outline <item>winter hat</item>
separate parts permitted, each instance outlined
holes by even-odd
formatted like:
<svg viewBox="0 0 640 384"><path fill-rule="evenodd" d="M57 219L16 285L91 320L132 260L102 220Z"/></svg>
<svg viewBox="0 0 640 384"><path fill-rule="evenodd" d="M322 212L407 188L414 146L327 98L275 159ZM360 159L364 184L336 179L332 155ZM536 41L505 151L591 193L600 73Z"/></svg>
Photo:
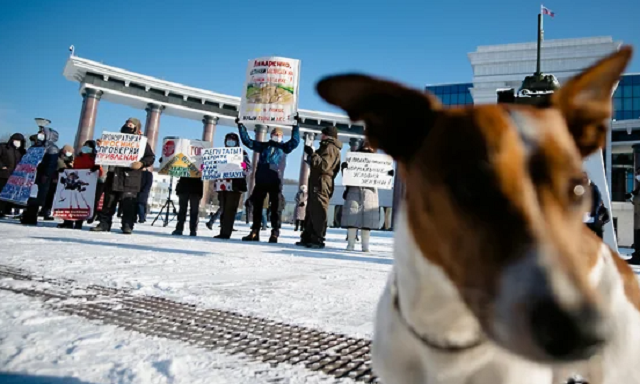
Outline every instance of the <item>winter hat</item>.
<svg viewBox="0 0 640 384"><path fill-rule="evenodd" d="M337 127L333 126L328 126L330 127L326 127L321 131L324 135L338 139L338 131Z"/></svg>
<svg viewBox="0 0 640 384"><path fill-rule="evenodd" d="M60 152L61 154L65 154L67 152L71 152L73 155L74 151L74 148L70 145L67 144L66 146L65 144Z"/></svg>
<svg viewBox="0 0 640 384"><path fill-rule="evenodd" d="M45 140L52 142L50 143L55 143L59 140L59 135L57 131L51 128L45 127L41 128L45 136Z"/></svg>
<svg viewBox="0 0 640 384"><path fill-rule="evenodd" d="M87 140L83 145L83 146L85 145L93 149L94 151L96 148L96 142L93 140Z"/></svg>
<svg viewBox="0 0 640 384"><path fill-rule="evenodd" d="M273 135L274 134L278 135L283 136L283 130L280 128L274 128L274 129L271 134Z"/></svg>
<svg viewBox="0 0 640 384"><path fill-rule="evenodd" d="M132 117L127 120L127 122L131 122L132 123L136 126L137 132L137 133L141 133L142 132L141 127L141 123L139 119L135 118Z"/></svg>

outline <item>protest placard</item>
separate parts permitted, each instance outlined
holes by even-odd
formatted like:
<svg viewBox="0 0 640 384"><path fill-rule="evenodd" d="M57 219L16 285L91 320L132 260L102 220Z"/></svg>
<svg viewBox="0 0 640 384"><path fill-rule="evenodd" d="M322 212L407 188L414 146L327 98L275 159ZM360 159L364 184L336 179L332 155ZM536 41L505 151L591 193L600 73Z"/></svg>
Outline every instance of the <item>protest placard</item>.
<svg viewBox="0 0 640 384"><path fill-rule="evenodd" d="M44 157L45 147L30 147L12 173L3 189L0 193L0 200L10 202L19 205L26 206L30 196L37 195L37 187L35 180L38 166Z"/></svg>
<svg viewBox="0 0 640 384"><path fill-rule="evenodd" d="M109 132L103 132L100 143L100 145L97 149L96 164L107 166L115 166L130 167L132 163L140 160L143 156L146 148L147 140L145 136L133 134L128 134Z"/></svg>
<svg viewBox="0 0 640 384"><path fill-rule="evenodd" d="M158 173L162 175L169 175L175 177L201 178L202 174L202 156L204 149L211 148L211 143L206 141L184 139L172 137L166 137L163 143L163 153L161 167Z"/></svg>
<svg viewBox="0 0 640 384"><path fill-rule="evenodd" d="M241 94L241 100L239 117L242 122L280 123L286 125L296 125L294 117L297 113L300 75L300 60L278 57L261 57L253 60L249 60L246 73L246 78L243 90Z"/></svg>
<svg viewBox="0 0 640 384"><path fill-rule="evenodd" d="M342 182L344 186L367 187L382 189L393 189L394 177L390 172L394 169L393 159L390 156L383 154L364 153L356 152L351 152L346 155L347 168L343 171Z"/></svg>
<svg viewBox="0 0 640 384"><path fill-rule="evenodd" d="M243 167L242 169L243 155L243 150L239 147L231 147L227 148L211 148L203 150L203 161L202 180L230 179L241 178L245 177Z"/></svg>
<svg viewBox="0 0 640 384"><path fill-rule="evenodd" d="M54 217L72 221L85 220L91 218L93 214L96 196L96 190L98 178L98 172L92 172L86 169L82 170L67 169L62 171L59 176L57 187L52 208Z"/></svg>

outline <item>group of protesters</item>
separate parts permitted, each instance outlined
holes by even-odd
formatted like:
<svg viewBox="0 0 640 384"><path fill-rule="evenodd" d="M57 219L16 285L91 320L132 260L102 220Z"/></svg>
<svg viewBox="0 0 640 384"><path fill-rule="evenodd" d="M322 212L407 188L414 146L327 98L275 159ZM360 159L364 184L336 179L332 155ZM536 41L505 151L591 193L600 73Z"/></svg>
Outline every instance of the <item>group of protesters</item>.
<svg viewBox="0 0 640 384"><path fill-rule="evenodd" d="M37 195L31 196L20 218L22 225L36 225L38 213L49 220L59 173L66 169L86 169L99 173L93 215L87 222L98 221L92 232L111 232L114 215L121 216L121 232L131 234L137 222L144 222L152 175L149 171L156 159L153 149L147 144L142 157L128 167L112 166L105 169L95 162L100 141L88 140L76 155L72 146L66 145L60 150L57 145L58 133L53 129L41 126L38 133L30 137L32 147L45 147L43 158L37 168L36 177ZM270 219L271 231L268 241L276 244L279 238L285 201L283 194L286 157L300 145L300 130L298 122L292 128L291 139L284 141L282 128L273 128L269 141L263 142L251 139L245 126L237 119L239 134L230 133L225 136L225 147L239 147L241 143L249 149L259 154L257 164L252 165L247 152L243 151L244 178L215 180L214 185L221 206L206 225L211 229L216 219L220 218L220 232L215 239L231 239L235 219L244 193L250 193L245 203L247 220L252 222L250 233L242 241L260 241L260 233L266 226L266 217ZM324 248L327 229L329 202L335 190L335 178L348 165L341 162L342 143L338 138L338 128L331 126L322 130L318 150L305 142L304 149L304 160L310 168L309 179L303 182L297 195L294 216L296 231L301 230L300 240L297 245L309 248ZM362 250L369 251L369 229L377 227L379 220L378 196L376 188L347 187L343 195L345 202L341 225L348 229L348 250L354 249L358 229L362 229ZM181 177L176 187L179 203L179 210L174 235L183 235L188 212L190 217L189 234L196 237L200 212L200 202L204 193L204 182L199 178ZM11 136L9 142L0 146L0 191L26 151L25 138L18 133ZM120 133L142 135L140 119L129 118L120 129ZM57 227L82 229L83 221L64 221ZM350 149L353 151L374 152L365 141ZM8 213L13 206L0 201L0 216ZM255 169L255 182L250 192L247 179Z"/></svg>

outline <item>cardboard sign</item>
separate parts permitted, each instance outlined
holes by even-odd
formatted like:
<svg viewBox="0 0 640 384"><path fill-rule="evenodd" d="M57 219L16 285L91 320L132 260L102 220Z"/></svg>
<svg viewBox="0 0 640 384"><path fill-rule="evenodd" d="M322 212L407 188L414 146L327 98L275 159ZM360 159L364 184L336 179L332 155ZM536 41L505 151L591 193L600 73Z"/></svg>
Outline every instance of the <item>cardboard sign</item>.
<svg viewBox="0 0 640 384"><path fill-rule="evenodd" d="M364 153L356 152L351 152L346 155L347 168L343 172L342 182L344 186L365 187L384 189L393 189L394 177L390 173L394 168L393 160L390 156L383 154Z"/></svg>
<svg viewBox="0 0 640 384"><path fill-rule="evenodd" d="M169 175L175 177L201 178L202 174L202 157L204 149L211 148L212 143L200 140L193 140L177 138L165 138L163 144L161 169L157 172L162 175Z"/></svg>
<svg viewBox="0 0 640 384"><path fill-rule="evenodd" d="M242 92L239 117L242 122L264 123L275 122L286 125L296 125L294 118L297 112L298 104L300 65L300 60L278 57L263 57L248 61L245 84Z"/></svg>
<svg viewBox="0 0 640 384"><path fill-rule="evenodd" d="M44 157L45 151L45 147L30 147L12 173L3 189L0 193L0 200L7 201L19 205L26 206L29 199L33 194L32 192L35 191L35 197L37 197L37 187L35 180L38 166Z"/></svg>
<svg viewBox="0 0 640 384"><path fill-rule="evenodd" d="M111 132L103 132L100 144L97 149L96 164L106 166L115 166L130 167L135 162L139 161L144 155L147 142L147 137L141 135L117 133Z"/></svg>
<svg viewBox="0 0 640 384"><path fill-rule="evenodd" d="M202 180L232 179L243 178L245 177L242 165L244 156L242 148L238 147L232 147L228 148L215 148L205 149L203 153L203 161Z"/></svg>
<svg viewBox="0 0 640 384"><path fill-rule="evenodd" d="M52 209L53 211L53 216L66 220L76 221L79 220L86 220L92 217L94 209L96 196L96 190L98 179L98 172L93 172L85 169L79 170L71 169L60 172Z"/></svg>

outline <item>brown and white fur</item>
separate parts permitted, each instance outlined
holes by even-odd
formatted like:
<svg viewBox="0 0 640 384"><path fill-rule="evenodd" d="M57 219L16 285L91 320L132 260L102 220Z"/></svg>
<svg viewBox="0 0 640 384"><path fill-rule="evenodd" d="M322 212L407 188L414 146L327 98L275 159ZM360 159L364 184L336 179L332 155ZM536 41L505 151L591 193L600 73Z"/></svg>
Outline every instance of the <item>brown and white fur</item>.
<svg viewBox="0 0 640 384"><path fill-rule="evenodd" d="M405 195L395 221L394 267L377 309L373 350L373 368L384 383L561 384L569 375L580 374L592 383L640 383L640 289L632 269L582 224L583 212L588 210L590 195L582 177L582 160L603 146L612 111L611 93L632 56L632 48L624 47L566 83L553 97L550 108L510 105L492 105L443 109L436 97L392 82L361 75L342 75L325 78L316 86L321 97L346 111L352 120L366 122L366 134L371 144L394 157L405 185Z"/></svg>

